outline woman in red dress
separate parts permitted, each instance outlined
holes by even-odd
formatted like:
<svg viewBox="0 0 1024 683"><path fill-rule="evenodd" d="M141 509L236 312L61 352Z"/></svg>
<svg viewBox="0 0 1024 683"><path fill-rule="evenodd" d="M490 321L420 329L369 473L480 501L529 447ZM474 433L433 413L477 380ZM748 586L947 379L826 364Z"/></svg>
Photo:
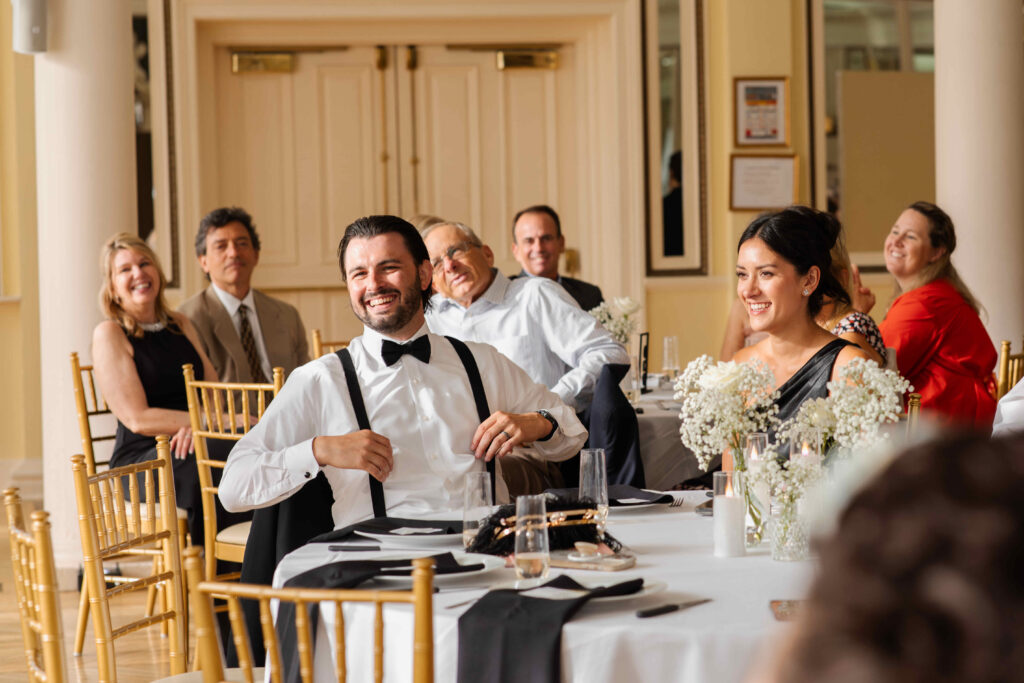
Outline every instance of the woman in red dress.
<svg viewBox="0 0 1024 683"><path fill-rule="evenodd" d="M991 428L996 406L992 373L997 359L996 351L979 317L981 307L957 273L950 260L956 241L952 219L938 207L928 202L916 202L901 213L885 242L884 253L887 270L895 277L897 295L880 327L885 345L896 349L899 371L921 395L921 408L951 417L962 425L987 430Z"/></svg>

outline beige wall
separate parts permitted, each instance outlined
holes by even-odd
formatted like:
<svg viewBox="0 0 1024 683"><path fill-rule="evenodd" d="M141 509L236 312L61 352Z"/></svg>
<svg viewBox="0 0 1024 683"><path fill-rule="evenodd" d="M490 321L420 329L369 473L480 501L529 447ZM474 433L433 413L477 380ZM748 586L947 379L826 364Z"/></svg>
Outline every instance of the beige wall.
<svg viewBox="0 0 1024 683"><path fill-rule="evenodd" d="M729 210L729 156L736 151L733 140L733 78L739 76L785 76L789 77L791 142L788 148L744 149L744 152L796 153L800 165L799 201L805 203L810 201L808 160L809 144L805 2L801 0L718 0L704 3L707 120L708 172L708 242L709 276L702 278L648 278L646 285L647 320L651 338L651 369L661 368L661 338L671 334L680 338L680 360L683 364L703 353L717 358L735 289L734 273L736 241L756 212Z"/></svg>
<svg viewBox="0 0 1024 683"><path fill-rule="evenodd" d="M37 264L33 80L32 57L14 54L11 49L11 3L0 2L0 252L2 256L2 286L0 296L0 374L3 379L3 389L0 393L0 486L7 486L15 476L31 471L38 472L41 453L40 361L38 351L38 268ZM21 462L26 458L32 460L27 466Z"/></svg>
<svg viewBox="0 0 1024 683"><path fill-rule="evenodd" d="M705 43L709 211L709 276L696 278L648 278L645 291L648 326L652 336L652 368L661 367L661 338L671 333L680 336L680 359L685 362L702 353L717 355L729 306L734 295L733 269L736 240L754 213L728 211L729 156L734 150L732 138L732 80L734 76L787 75L790 79L791 151L800 156L800 198L806 202L809 196L805 24L803 0L719 0L705 3ZM0 373L17 381L0 399L0 461L39 458L41 443L38 338L38 285L34 177L32 58L10 53L10 3L0 2L0 209L4 294L21 298L0 302ZM182 267L194 267L185 251ZM0 485L7 483L0 464ZM625 292L607 291L609 297ZM64 364L64 357L51 361Z"/></svg>

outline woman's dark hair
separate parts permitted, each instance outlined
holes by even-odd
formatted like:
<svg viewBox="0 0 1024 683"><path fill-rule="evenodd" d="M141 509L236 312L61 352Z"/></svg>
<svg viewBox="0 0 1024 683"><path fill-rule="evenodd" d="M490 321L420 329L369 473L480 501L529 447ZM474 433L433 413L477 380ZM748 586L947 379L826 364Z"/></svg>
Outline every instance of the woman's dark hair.
<svg viewBox="0 0 1024 683"><path fill-rule="evenodd" d="M429 263L429 253L421 236L413 225L400 217L389 215L375 215L359 218L347 227L338 247L338 260L343 282L347 282L347 276L344 265L345 254L352 239L359 238L367 239L389 233L397 233L402 236L405 245L412 257L414 264L418 266L425 261ZM428 310L430 306L430 300L433 293L432 283L428 283L427 288L421 291L424 310Z"/></svg>
<svg viewBox="0 0 1024 683"><path fill-rule="evenodd" d="M844 287L832 272L830 253L841 231L840 223L832 215L804 206L792 206L777 212L761 214L745 230L739 239L738 250L747 241L756 237L760 239L772 250L794 266L799 275L805 275L813 265L818 267L820 274L818 286L808 297L808 312L811 318L815 317L821 309L825 298L846 304L850 304L850 298Z"/></svg>
<svg viewBox="0 0 1024 683"><path fill-rule="evenodd" d="M924 201L917 201L907 207L925 217L929 224L929 233L930 243L933 248L942 248L945 252L933 263L928 264L921 270L916 282L917 287L941 278L947 279L975 311L980 314L983 309L977 300L961 278L951 262L951 255L956 247L956 238L953 221L947 213L935 204ZM896 296L903 292L902 288L896 283Z"/></svg>
<svg viewBox="0 0 1024 683"><path fill-rule="evenodd" d="M977 434L948 436L907 450L855 496L842 514L835 533L819 546L821 562L791 650L780 664L777 680L792 683L827 681L839 683L870 681L878 683L1014 681L1024 678L1024 524L1024 435L994 440Z"/></svg>

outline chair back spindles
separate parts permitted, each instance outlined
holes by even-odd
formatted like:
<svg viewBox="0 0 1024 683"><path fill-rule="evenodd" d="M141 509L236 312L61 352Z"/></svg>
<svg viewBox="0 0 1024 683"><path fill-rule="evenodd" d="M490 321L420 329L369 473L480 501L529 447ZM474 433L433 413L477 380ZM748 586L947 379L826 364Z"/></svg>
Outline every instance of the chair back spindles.
<svg viewBox="0 0 1024 683"><path fill-rule="evenodd" d="M332 341L324 340L320 329L314 328L312 331L312 358L318 358L327 353L332 353L345 348L350 344L349 340L338 340Z"/></svg>
<svg viewBox="0 0 1024 683"><path fill-rule="evenodd" d="M4 491L4 500L7 513L16 601L19 612L26 662L30 680L42 683L63 683L65 670L62 629L59 608L59 598L51 537L51 525L46 511L34 511L31 516L31 528L26 527L20 494L17 488L10 488Z"/></svg>
<svg viewBox="0 0 1024 683"><path fill-rule="evenodd" d="M72 352L70 355L76 411L82 446L82 453L85 457L89 475L95 474L98 466L105 466L109 463L105 460L97 462L94 445L99 442L115 440L115 433L97 435L93 434L92 418L112 414L105 400L97 390L91 365L82 365L77 352Z"/></svg>
<svg viewBox="0 0 1024 683"><path fill-rule="evenodd" d="M282 660L280 644L271 613L271 600L295 604L296 639L301 681L310 683L314 681L313 632L307 611L322 603L332 604L336 616L333 647L333 656L338 682L347 681L345 625L343 607L345 603L369 603L374 605L374 681L383 681L385 663L383 637L383 605L387 603L411 604L414 609L413 650L413 683L429 683L433 682L433 631L432 626L433 558L413 559L412 590L403 590L273 588L248 584L202 581L203 567L197 548L188 548L185 561L204 683L219 683L224 681L223 659L215 626L212 602L213 597L226 599L242 676L247 681L252 681L253 661L239 599L257 600L272 683L281 683Z"/></svg>
<svg viewBox="0 0 1024 683"><path fill-rule="evenodd" d="M196 380L194 367L189 363L182 366L200 486L205 536L205 555L206 577L211 580L229 578L216 576L216 563L218 559L241 562L245 545L218 540L216 524L216 497L219 488L214 484L212 468L223 469L226 463L209 456L208 439L237 441L252 428L252 418L260 419L271 401L283 387L284 373L282 368L273 368L274 383L236 383Z"/></svg>
<svg viewBox="0 0 1024 683"><path fill-rule="evenodd" d="M1021 352L1015 354L1011 352L1011 341L1003 340L1000 345L1000 350L997 377L997 399L1001 398L1024 377L1024 344Z"/></svg>
<svg viewBox="0 0 1024 683"><path fill-rule="evenodd" d="M167 624L171 675L184 673L187 647L184 600L173 475L168 437L163 435L156 438L157 458L89 475L85 457L77 454L71 458L83 554L85 587L94 628L100 682L116 681L115 639L149 626ZM163 611L114 628L108 601L115 596L138 590L147 590L152 586L164 586ZM130 553L158 557L151 574L145 578L107 577L103 571L104 562L125 553Z"/></svg>

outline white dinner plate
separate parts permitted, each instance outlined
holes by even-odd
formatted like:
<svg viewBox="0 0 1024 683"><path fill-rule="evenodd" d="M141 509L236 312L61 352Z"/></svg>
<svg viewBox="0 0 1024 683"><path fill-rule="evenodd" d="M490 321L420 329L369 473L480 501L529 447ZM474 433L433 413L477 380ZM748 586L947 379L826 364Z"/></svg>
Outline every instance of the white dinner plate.
<svg viewBox="0 0 1024 683"><path fill-rule="evenodd" d="M435 574L434 579L435 584L452 583L457 582L465 578L475 577L505 567L504 559L496 556L458 551L452 553L456 561L461 565L483 564L481 568L475 570L453 574ZM412 559L436 554L436 552L428 551L419 552L411 551L402 553L388 552L375 553L365 552L359 552L359 559L376 560ZM411 576L375 576L373 581L383 583L403 583L407 584L411 582Z"/></svg>
<svg viewBox="0 0 1024 683"><path fill-rule="evenodd" d="M406 535L387 533L380 533L355 530L358 535L378 541L384 546L407 548L463 547L463 537L461 533L413 533Z"/></svg>
<svg viewBox="0 0 1024 683"><path fill-rule="evenodd" d="M663 592L668 587L664 581L645 579L643 587L638 592L626 595L611 595L592 598L592 602L611 602L631 600ZM526 594L532 597L551 599L567 599L580 596L580 592L576 590L544 587L531 589ZM573 576L574 580L589 589L616 584L630 580L622 578L581 578ZM512 588L516 588L517 581L503 583L493 586L491 590Z"/></svg>

